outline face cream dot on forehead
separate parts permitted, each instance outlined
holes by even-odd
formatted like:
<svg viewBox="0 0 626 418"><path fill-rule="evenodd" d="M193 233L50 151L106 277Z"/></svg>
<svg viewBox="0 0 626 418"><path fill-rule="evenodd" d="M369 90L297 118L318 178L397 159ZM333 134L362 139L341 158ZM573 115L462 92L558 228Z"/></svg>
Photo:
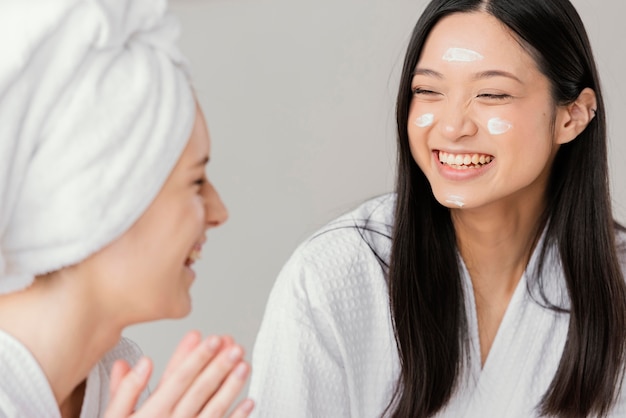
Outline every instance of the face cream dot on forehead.
<svg viewBox="0 0 626 418"><path fill-rule="evenodd" d="M445 53L442 58L444 60L450 62L470 62L477 61L485 59L481 54L475 51L463 48L449 48Z"/></svg>
<svg viewBox="0 0 626 418"><path fill-rule="evenodd" d="M427 113L420 116L415 119L414 124L419 127L426 127L431 126L434 120L434 115L431 113Z"/></svg>
<svg viewBox="0 0 626 418"><path fill-rule="evenodd" d="M461 208L465 205L464 199L462 196L456 195L448 195L445 201L447 203L455 205Z"/></svg>
<svg viewBox="0 0 626 418"><path fill-rule="evenodd" d="M495 135L500 135L505 133L509 131L513 126L511 123L503 119L497 118L493 118L488 121L487 127L490 134Z"/></svg>

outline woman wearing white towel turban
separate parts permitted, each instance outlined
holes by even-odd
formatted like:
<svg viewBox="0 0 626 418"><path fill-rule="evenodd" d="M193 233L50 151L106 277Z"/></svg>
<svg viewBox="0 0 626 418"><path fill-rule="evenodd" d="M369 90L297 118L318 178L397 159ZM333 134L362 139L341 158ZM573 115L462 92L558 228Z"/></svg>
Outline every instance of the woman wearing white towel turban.
<svg viewBox="0 0 626 418"><path fill-rule="evenodd" d="M189 288L195 276L191 267L204 243L206 230L225 222L227 211L204 173L211 150L206 126L191 89L185 63L176 46L177 24L166 13L166 0L13 0L0 3L0 42L3 58L0 64L0 320L0 417L194 416L209 417L223 416L243 387L249 370L240 347L230 338L214 336L203 340L196 331L184 337L153 395L142 394L151 372L151 362L130 342L120 337L123 329L132 323L185 316L190 310ZM253 405L245 400L230 416L246 417Z"/></svg>

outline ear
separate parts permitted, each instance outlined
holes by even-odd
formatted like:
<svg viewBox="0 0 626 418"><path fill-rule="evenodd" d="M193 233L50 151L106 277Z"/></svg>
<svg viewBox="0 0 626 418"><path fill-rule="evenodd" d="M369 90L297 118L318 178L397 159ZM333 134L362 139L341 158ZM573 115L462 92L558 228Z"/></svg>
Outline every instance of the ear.
<svg viewBox="0 0 626 418"><path fill-rule="evenodd" d="M585 88L574 102L568 105L558 107L557 112L555 130L556 144L565 144L575 139L588 125L596 115L597 107L596 93L590 88Z"/></svg>

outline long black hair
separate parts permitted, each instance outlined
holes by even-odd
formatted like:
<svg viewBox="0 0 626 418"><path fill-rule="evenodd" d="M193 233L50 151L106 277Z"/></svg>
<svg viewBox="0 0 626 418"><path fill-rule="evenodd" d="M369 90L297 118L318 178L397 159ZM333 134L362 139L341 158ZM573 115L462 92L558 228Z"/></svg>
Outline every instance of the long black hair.
<svg viewBox="0 0 626 418"><path fill-rule="evenodd" d="M626 287L618 259L615 233L618 226L613 220L609 193L605 112L597 71L583 23L569 0L432 0L415 26L406 55L397 98L398 160L396 189L397 199L388 279L392 320L401 363L401 373L395 394L387 410L393 417L429 417L441 410L453 395L469 356L465 299L456 247L456 236L449 210L436 201L426 178L415 162L410 152L407 125L412 96L411 87L412 75L427 37L436 23L442 18L453 13L482 11L494 16L507 26L534 58L540 71L550 80L554 105L571 104L587 86L595 91L597 100L596 116L578 138L560 147L552 167L546 198L547 202L545 217L537 223L548 222L539 265L543 265L548 247L557 248L562 264L570 301L568 335L559 366L548 389L537 408L537 413L550 416L577 417L608 414L619 393L624 372L626 329Z"/></svg>

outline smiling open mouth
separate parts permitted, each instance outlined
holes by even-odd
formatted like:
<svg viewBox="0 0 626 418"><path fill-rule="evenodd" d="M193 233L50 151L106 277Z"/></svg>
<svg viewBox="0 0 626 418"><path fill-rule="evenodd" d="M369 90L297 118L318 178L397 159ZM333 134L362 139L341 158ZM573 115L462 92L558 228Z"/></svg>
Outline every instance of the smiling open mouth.
<svg viewBox="0 0 626 418"><path fill-rule="evenodd" d="M496 158L491 155L485 154L453 154L442 151L438 151L438 155L440 163L456 169L462 169L479 168L491 163Z"/></svg>
<svg viewBox="0 0 626 418"><path fill-rule="evenodd" d="M194 263L199 259L201 258L201 248L195 247L194 248L189 255L185 262L185 266L190 266Z"/></svg>

